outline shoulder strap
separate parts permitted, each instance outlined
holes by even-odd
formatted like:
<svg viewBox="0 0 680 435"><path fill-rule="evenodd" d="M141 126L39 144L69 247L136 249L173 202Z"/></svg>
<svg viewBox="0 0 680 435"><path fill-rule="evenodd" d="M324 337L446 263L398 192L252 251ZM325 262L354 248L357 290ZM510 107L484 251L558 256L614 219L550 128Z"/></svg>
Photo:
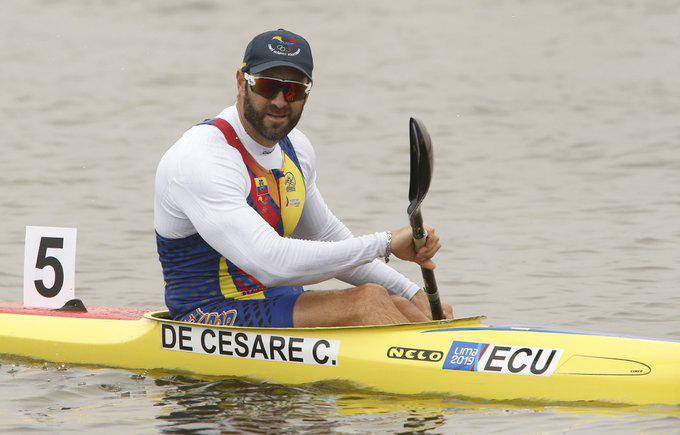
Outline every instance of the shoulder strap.
<svg viewBox="0 0 680 435"><path fill-rule="evenodd" d="M274 205L269 202L262 202L258 201L258 188L252 168L258 164L250 153L246 150L231 124L225 120L220 118L216 118L211 120L205 120L202 124L207 125L211 125L219 129L224 136L228 144L237 150L240 154L244 163L248 169L248 173L251 183L250 193L248 202L273 229L283 236L284 231L281 218L280 213L273 209Z"/></svg>
<svg viewBox="0 0 680 435"><path fill-rule="evenodd" d="M235 148L240 153L242 158L246 164L246 166L250 166L251 163L255 163L254 158L247 151L243 145L231 124L225 120L220 118L216 118L211 120L206 120L203 124L211 125L217 128L221 131L229 145Z"/></svg>
<svg viewBox="0 0 680 435"><path fill-rule="evenodd" d="M283 150L293 161L297 167L301 170L301 166L294 148L291 141L287 135L286 137L279 142L279 144Z"/></svg>

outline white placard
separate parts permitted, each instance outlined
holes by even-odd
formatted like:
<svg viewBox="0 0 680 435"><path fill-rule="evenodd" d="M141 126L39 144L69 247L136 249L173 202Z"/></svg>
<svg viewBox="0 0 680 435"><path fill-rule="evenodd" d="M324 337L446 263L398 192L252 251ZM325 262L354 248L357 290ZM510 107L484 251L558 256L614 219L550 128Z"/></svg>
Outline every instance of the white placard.
<svg viewBox="0 0 680 435"><path fill-rule="evenodd" d="M25 245L23 302L25 307L60 308L69 300L75 297L75 272L76 228L42 227L26 226L26 232Z"/></svg>

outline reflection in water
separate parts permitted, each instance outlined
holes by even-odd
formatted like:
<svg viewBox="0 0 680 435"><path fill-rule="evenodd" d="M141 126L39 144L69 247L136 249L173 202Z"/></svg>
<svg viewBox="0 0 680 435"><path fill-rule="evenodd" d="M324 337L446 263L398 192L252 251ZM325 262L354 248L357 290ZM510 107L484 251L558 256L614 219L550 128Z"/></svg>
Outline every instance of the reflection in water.
<svg viewBox="0 0 680 435"><path fill-rule="evenodd" d="M327 383L296 387L287 387L235 379L217 380L196 379L157 372L132 374L123 370L83 368L2 357L0 361L0 392L14 388L15 394L7 399L11 406L5 408L13 418L0 420L0 432L18 432L37 425L43 430L68 431L99 427L111 427L150 428L172 433L261 432L323 432L387 432L391 433L422 432L445 433L478 431L481 426L503 432L526 432L530 421L530 432L554 431L556 421L562 426L619 430L623 427L634 430L655 427L661 430L676 427L680 417L680 407L594 406L590 404L563 406L514 402L475 402L452 397L391 395L356 389L346 383Z"/></svg>
<svg viewBox="0 0 680 435"><path fill-rule="evenodd" d="M165 380L156 380L156 385L165 387L165 394L157 404L163 410L157 418L166 422L162 429L168 432L183 431L199 431L203 429L266 432L312 431L319 432L344 431L359 421L354 417L358 417L364 428L375 425L375 430L385 430L388 425L394 431L420 431L436 429L445 423L444 411L449 405L445 399L401 399L381 394L360 392L341 393L337 390L346 389L342 384L304 387L287 387L265 384L256 384L233 379L214 382L199 381L181 377L173 377Z"/></svg>
<svg viewBox="0 0 680 435"><path fill-rule="evenodd" d="M500 417L543 414L548 418L554 418L555 413L566 418L583 417L597 419L633 419L645 416L674 420L680 417L680 407L592 406L588 404L576 405L547 405L507 402L470 402L448 397L391 395L358 390L344 383L326 383L303 387L288 387L247 382L242 380L204 381L177 376L154 380L155 385L163 388L163 394L156 404L162 410L157 418L163 421L162 429L167 432L198 432L206 430L268 432L296 432L303 431L326 432L336 431L347 432L357 425L364 431L415 432L451 432L451 421L461 418L494 420Z"/></svg>

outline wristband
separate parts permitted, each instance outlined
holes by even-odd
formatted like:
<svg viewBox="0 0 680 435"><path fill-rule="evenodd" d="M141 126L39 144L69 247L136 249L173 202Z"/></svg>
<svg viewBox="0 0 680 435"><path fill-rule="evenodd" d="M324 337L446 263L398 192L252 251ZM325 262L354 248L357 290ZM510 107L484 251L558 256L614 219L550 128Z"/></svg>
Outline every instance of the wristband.
<svg viewBox="0 0 680 435"><path fill-rule="evenodd" d="M387 244L384 259L385 257L385 263L388 263L389 261L389 257L391 253L391 247L392 235L391 231L388 231L387 234Z"/></svg>

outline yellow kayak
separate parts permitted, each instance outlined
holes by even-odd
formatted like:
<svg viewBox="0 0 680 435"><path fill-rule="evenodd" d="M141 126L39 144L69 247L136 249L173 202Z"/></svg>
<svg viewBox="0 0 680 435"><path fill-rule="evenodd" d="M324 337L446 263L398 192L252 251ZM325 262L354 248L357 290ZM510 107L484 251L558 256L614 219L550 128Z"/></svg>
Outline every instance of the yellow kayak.
<svg viewBox="0 0 680 435"><path fill-rule="evenodd" d="M213 377L241 377L266 382L290 385L330 381L347 381L361 388L400 394L441 394L481 400L519 400L541 402L579 402L680 405L680 342L589 333L526 328L486 326L482 317L404 325L332 328L263 329L200 325L169 320L164 311L125 310L106 308L89 308L87 313L32 309L6 304L0 306L0 354L71 364L104 366L134 370L157 370Z"/></svg>

